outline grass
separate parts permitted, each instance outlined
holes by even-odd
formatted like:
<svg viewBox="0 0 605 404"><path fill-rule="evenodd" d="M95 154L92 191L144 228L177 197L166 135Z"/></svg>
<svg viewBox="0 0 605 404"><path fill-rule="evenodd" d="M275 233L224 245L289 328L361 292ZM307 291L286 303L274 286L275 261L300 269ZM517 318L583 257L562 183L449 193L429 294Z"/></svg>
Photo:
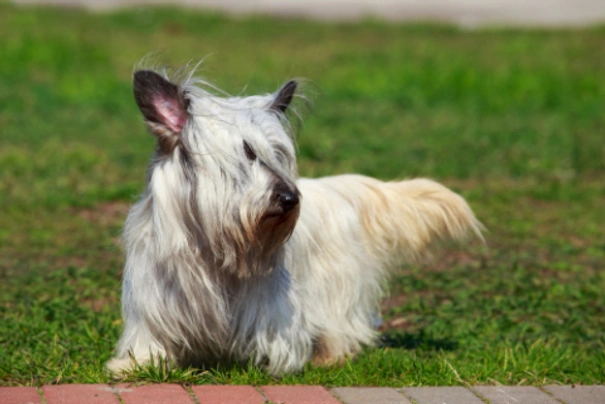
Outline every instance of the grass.
<svg viewBox="0 0 605 404"><path fill-rule="evenodd" d="M260 18L229 18L222 15L170 9L143 9L96 15L65 9L21 8L0 4L0 198L0 385L111 381L103 370L121 330L119 295L123 260L118 238L128 208L142 188L153 139L145 132L131 94L130 77L134 63L152 51L166 64L175 66L210 55L201 72L231 93L273 92L287 78L305 76L320 90L313 113L307 118L298 139L301 175L316 176L354 171L383 178L425 176L436 178L465 195L489 231L487 253L475 246L463 251L451 251L426 266L403 268L391 287L391 297L385 300L382 344L338 368L307 367L303 372L277 379L252 366L199 370L167 369L162 363L130 374L127 381L254 384L299 383L332 385L418 385L588 383L605 383L605 189L605 114L605 30L601 27L579 30L494 30L463 31L447 26L385 24L376 21L336 24Z"/></svg>

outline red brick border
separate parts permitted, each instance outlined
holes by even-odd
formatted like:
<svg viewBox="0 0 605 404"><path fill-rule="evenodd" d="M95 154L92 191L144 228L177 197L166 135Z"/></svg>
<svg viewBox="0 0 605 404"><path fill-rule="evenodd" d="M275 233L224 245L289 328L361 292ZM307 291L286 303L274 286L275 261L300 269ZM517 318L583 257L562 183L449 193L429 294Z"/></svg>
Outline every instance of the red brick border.
<svg viewBox="0 0 605 404"><path fill-rule="evenodd" d="M419 404L428 404L447 399L447 403L483 403L479 396L488 398L495 403L513 400L519 404L539 402L554 402L553 398L568 404L602 404L605 396L605 386L544 386L540 389L529 386L525 387L505 386L458 387L384 388L335 388L331 391L319 386L265 386L257 388L250 386L193 386L189 389L177 384L161 384L141 386L122 384L114 387L102 384L94 385L61 385L43 386L40 390L45 402L35 387L0 387L0 404L82 404L118 404L120 398L124 404L263 404L268 399L277 404L349 404L402 404L409 403L408 398L412 398Z"/></svg>
<svg viewBox="0 0 605 404"><path fill-rule="evenodd" d="M205 385L201 386L192 386L191 388L200 404L261 404L265 403L265 399L254 387L248 386L226 386Z"/></svg>
<svg viewBox="0 0 605 404"><path fill-rule="evenodd" d="M41 404L42 402L39 395L37 391L34 387L0 387L0 404Z"/></svg>
<svg viewBox="0 0 605 404"><path fill-rule="evenodd" d="M122 384L118 386L120 396L125 404L193 404L194 402L189 393L181 385L173 384L157 384L133 387L126 384Z"/></svg>
<svg viewBox="0 0 605 404"><path fill-rule="evenodd" d="M318 386L264 386L261 388L269 400L275 403L294 404L340 404L340 401L338 400L329 392L324 387Z"/></svg>
<svg viewBox="0 0 605 404"><path fill-rule="evenodd" d="M47 404L120 404L118 398L114 393L112 388L107 385L101 384L77 384L75 385L59 385L43 386L41 389Z"/></svg>

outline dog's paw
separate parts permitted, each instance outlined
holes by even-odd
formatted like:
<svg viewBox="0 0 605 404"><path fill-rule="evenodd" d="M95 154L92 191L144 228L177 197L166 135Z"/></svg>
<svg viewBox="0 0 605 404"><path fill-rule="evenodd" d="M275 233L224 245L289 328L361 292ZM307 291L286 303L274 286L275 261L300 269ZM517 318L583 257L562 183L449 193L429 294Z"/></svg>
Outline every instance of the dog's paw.
<svg viewBox="0 0 605 404"><path fill-rule="evenodd" d="M348 359L354 359L350 356L334 356L320 355L316 355L312 358L311 362L314 366L319 367L343 366L346 364Z"/></svg>
<svg viewBox="0 0 605 404"><path fill-rule="evenodd" d="M135 364L131 358L114 358L107 362L105 366L108 371L113 375L117 376L121 376L134 368Z"/></svg>
<svg viewBox="0 0 605 404"><path fill-rule="evenodd" d="M326 340L320 339L315 342L313 356L310 362L315 366L321 367L338 366L342 366L346 363L348 359L352 359L354 355L352 353L345 355L335 355L329 348Z"/></svg>

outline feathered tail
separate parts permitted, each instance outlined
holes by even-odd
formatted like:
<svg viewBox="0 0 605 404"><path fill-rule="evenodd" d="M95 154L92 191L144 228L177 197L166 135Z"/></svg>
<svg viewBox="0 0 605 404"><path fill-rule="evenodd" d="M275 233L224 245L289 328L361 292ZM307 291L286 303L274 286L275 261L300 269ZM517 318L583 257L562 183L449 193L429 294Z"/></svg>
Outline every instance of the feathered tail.
<svg viewBox="0 0 605 404"><path fill-rule="evenodd" d="M417 179L395 182L385 182L359 175L345 175L334 177L329 177L321 180L328 182L330 187L353 205L359 216L363 230L366 248L383 262L398 261L414 262L426 256L434 245L446 241L464 242L471 238L483 239L481 232L483 226L475 217L467 202L460 196L442 185L427 179Z"/></svg>

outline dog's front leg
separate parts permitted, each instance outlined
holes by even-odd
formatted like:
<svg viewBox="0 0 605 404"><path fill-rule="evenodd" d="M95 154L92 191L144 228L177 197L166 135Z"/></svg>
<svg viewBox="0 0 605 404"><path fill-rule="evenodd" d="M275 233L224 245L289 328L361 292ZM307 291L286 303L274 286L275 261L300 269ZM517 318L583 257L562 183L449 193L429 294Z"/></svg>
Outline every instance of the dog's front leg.
<svg viewBox="0 0 605 404"><path fill-rule="evenodd" d="M264 365L268 372L277 375L300 370L308 361L312 355L314 334L310 322L305 318L303 298L296 282L284 267L280 266L270 274L246 283L234 301L233 310L233 355L244 363L252 358L255 365Z"/></svg>
<svg viewBox="0 0 605 404"><path fill-rule="evenodd" d="M135 320L130 320L126 323L124 331L118 345L116 357L107 362L106 367L112 372L116 374L122 374L138 366L144 366L153 360L156 364L161 359L166 358L166 351L153 338L146 325Z"/></svg>

